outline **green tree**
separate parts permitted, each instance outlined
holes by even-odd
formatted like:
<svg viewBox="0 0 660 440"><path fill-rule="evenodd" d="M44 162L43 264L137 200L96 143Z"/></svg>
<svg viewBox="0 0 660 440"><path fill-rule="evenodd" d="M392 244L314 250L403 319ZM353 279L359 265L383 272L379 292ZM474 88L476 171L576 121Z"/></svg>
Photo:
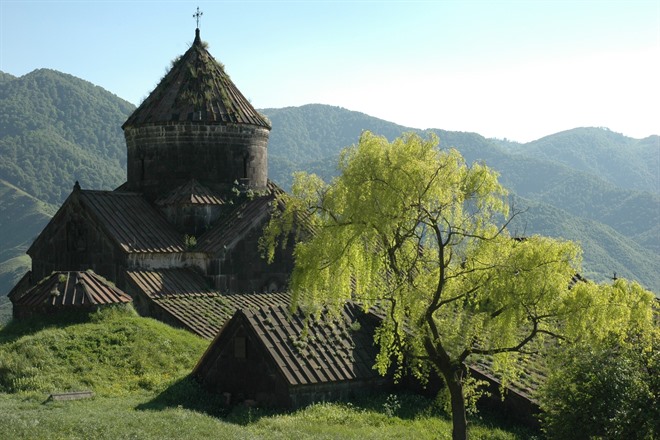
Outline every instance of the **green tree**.
<svg viewBox="0 0 660 440"><path fill-rule="evenodd" d="M543 410L542 421L548 438L569 440L579 438L650 440L660 435L660 336L656 327L644 332L630 335L624 339L612 337L596 342L576 344L559 350L548 358L551 364L550 373L538 396ZM640 287L619 279L611 288L623 291Z"/></svg>
<svg viewBox="0 0 660 440"><path fill-rule="evenodd" d="M290 283L294 306L308 307L311 312L326 308L339 313L345 302L353 299L368 308L377 306L385 318L374 336L381 349L375 365L383 375L394 362L400 375L405 366L422 377L433 367L445 380L450 394L454 439L467 439L464 384L467 378L466 360L475 355L494 355L494 367L505 379L514 377L520 356L551 338L567 340L586 335L604 335L606 327L627 326L640 310L604 316L631 304L624 300L621 307L609 308L608 303L620 299L613 295L598 295L600 289L583 282L569 289L579 264L580 250L576 244L537 236L512 240L505 228L510 217L506 190L499 184L496 173L482 164L467 165L457 150L439 151L436 137L425 139L410 133L391 142L365 131L356 145L343 151L339 162L340 176L327 185L314 175L296 174L291 194L281 194L279 207L264 232L262 244L272 260L278 242L285 245L298 219L306 222L315 234L295 244L295 266ZM652 301L645 291L638 291L640 305ZM585 333L587 322L595 323L601 327Z"/></svg>

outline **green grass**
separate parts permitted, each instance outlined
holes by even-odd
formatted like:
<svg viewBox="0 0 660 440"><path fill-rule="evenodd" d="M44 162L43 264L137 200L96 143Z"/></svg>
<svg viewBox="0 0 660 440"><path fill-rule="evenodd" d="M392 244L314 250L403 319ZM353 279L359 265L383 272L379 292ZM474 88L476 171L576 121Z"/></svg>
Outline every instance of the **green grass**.
<svg viewBox="0 0 660 440"><path fill-rule="evenodd" d="M142 392L122 397L98 397L88 400L61 402L46 402L38 395L0 395L0 438L15 439L192 439L200 438L221 439L370 439L374 440L411 438L420 439L451 439L451 421L446 417L440 417L426 413L424 402L418 402L408 409L420 413L415 416L388 416L382 408L334 403L316 404L292 413L274 413L261 410L239 407L222 417L213 416L181 406L165 407L157 410L149 408L150 397ZM470 426L470 439L514 440L530 438L529 433L509 431L478 420Z"/></svg>
<svg viewBox="0 0 660 440"><path fill-rule="evenodd" d="M206 392L188 375L208 344L205 340L153 320L139 317L129 308L116 308L87 316L75 315L65 318L45 318L11 323L0 330L0 439L180 439L203 438L226 439L397 439L404 438L427 439L450 439L451 422L434 401L415 395L375 396L350 403L320 403L292 412L286 412L239 406L229 410L222 406L220 396ZM531 433L486 417L471 420L470 439L527 439ZM77 401L48 401L47 397L53 391L93 390L96 397Z"/></svg>
<svg viewBox="0 0 660 440"><path fill-rule="evenodd" d="M45 318L10 324L0 330L0 392L12 393L37 391L45 393L91 389L101 396L123 395L137 390L158 391L165 389L172 382L189 373L208 345L207 341L182 330L178 330L157 321L139 317L130 309L112 308L92 315L88 320L83 316L70 316L65 321Z"/></svg>

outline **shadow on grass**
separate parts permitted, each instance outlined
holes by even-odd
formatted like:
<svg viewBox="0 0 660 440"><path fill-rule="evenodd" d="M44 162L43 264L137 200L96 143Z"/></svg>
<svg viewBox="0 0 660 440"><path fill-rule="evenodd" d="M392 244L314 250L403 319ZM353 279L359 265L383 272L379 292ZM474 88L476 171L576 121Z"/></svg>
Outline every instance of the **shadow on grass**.
<svg viewBox="0 0 660 440"><path fill-rule="evenodd" d="M227 407L224 396L206 391L193 377L189 375L171 385L157 396L148 402L136 406L136 410L153 411L160 411L173 408L182 408L215 417L221 418L226 422L244 425L251 423L265 416L280 414L286 413L280 410L259 408L250 408L240 405Z"/></svg>
<svg viewBox="0 0 660 440"><path fill-rule="evenodd" d="M293 413L306 410L307 406L289 410L280 408L258 407L252 407L241 404L230 406L225 405L225 398L221 395L206 391L193 377L189 375L173 384L150 401L136 406L136 410L157 411L174 408L182 408L220 418L226 422L244 426L257 421L262 418ZM364 397L356 398L349 402L335 402L336 405L345 405L358 412L366 411L386 414L393 417L411 420L417 418L423 413L439 416L433 400L414 394L377 394Z"/></svg>
<svg viewBox="0 0 660 440"><path fill-rule="evenodd" d="M318 403L292 410L258 407L249 407L241 404L226 407L223 396L204 390L192 376L187 376L172 385L150 401L136 406L136 410L151 411L160 411L173 408L182 408L222 419L224 422L244 426L257 422L262 418L295 413L305 411L311 407L322 403ZM353 399L349 402L335 402L334 405L344 406L357 413L376 413L404 420L413 420L423 417L450 419L449 415L443 410L437 400L412 393L378 393ZM501 414L485 411L470 418L469 425L503 429L516 433L521 438L532 438L537 432L503 418Z"/></svg>

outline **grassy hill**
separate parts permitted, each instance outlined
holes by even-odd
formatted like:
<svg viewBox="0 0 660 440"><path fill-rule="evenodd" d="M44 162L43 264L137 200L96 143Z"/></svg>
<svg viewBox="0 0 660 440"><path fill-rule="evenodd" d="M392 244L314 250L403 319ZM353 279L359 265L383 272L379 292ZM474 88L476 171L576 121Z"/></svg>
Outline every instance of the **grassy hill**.
<svg viewBox="0 0 660 440"><path fill-rule="evenodd" d="M394 402L383 395L344 404L317 404L292 412L236 407L229 411L221 406L222 396L207 393L187 376L207 346L208 341L153 320L139 317L130 308L115 308L92 314L90 318L34 319L0 328L0 439L116 439L120 438L165 439L215 438L222 439L348 439L451 438L451 421L432 401L418 396L399 395ZM529 438L530 433L519 427L508 426L485 415L484 419L475 419L470 432L471 438L511 440ZM93 390L95 398L79 401L45 402L50 392L69 390Z"/></svg>
<svg viewBox="0 0 660 440"><path fill-rule="evenodd" d="M173 381L179 379L189 373L208 345L208 341L182 330L178 330L152 319L141 318L130 308L110 308L92 315L89 320L84 317L44 318L18 322L13 321L0 330L0 393L36 392L40 393L61 392L89 389L102 396L122 395L138 390L162 390Z"/></svg>

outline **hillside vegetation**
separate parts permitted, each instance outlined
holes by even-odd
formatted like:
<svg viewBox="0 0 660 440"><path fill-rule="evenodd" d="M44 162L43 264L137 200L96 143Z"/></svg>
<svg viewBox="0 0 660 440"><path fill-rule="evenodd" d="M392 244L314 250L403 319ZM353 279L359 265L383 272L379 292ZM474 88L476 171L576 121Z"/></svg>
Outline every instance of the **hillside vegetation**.
<svg viewBox="0 0 660 440"><path fill-rule="evenodd" d="M516 224L517 231L574 239L581 242L585 251L585 273L597 281L605 280L615 273L637 280L658 294L660 290L660 187L659 164L660 136L637 140L601 128L576 128L525 144L485 138L479 134L435 129L443 148L456 147L469 162L483 161L501 174L500 179L516 197L516 208L526 210ZM96 86L67 74L41 68L19 78L0 72L0 253L0 296L7 293L30 265L23 253L78 180L84 189L112 189L125 179L126 148L120 126L134 109L131 104ZM269 146L269 177L285 188L289 188L292 172L300 170L317 173L328 181L335 175L338 155L342 148L355 143L364 129L391 139L406 131L419 131L338 107L315 105L261 110L273 123ZM3 310L0 300L0 319Z"/></svg>
<svg viewBox="0 0 660 440"><path fill-rule="evenodd" d="M652 136L642 139L633 139L606 129L598 128L577 128L548 136L526 144L512 144L511 151L523 157L529 157L556 162L603 179L621 188L642 191L648 191L660 194L659 176L660 164L660 136Z"/></svg>
<svg viewBox="0 0 660 440"><path fill-rule="evenodd" d="M76 179L86 188L111 189L122 183L125 178L125 146L120 126L134 109L133 105L90 83L60 72L40 68L19 78L4 78L0 86L0 178L12 184L44 202L59 205L69 193Z"/></svg>

